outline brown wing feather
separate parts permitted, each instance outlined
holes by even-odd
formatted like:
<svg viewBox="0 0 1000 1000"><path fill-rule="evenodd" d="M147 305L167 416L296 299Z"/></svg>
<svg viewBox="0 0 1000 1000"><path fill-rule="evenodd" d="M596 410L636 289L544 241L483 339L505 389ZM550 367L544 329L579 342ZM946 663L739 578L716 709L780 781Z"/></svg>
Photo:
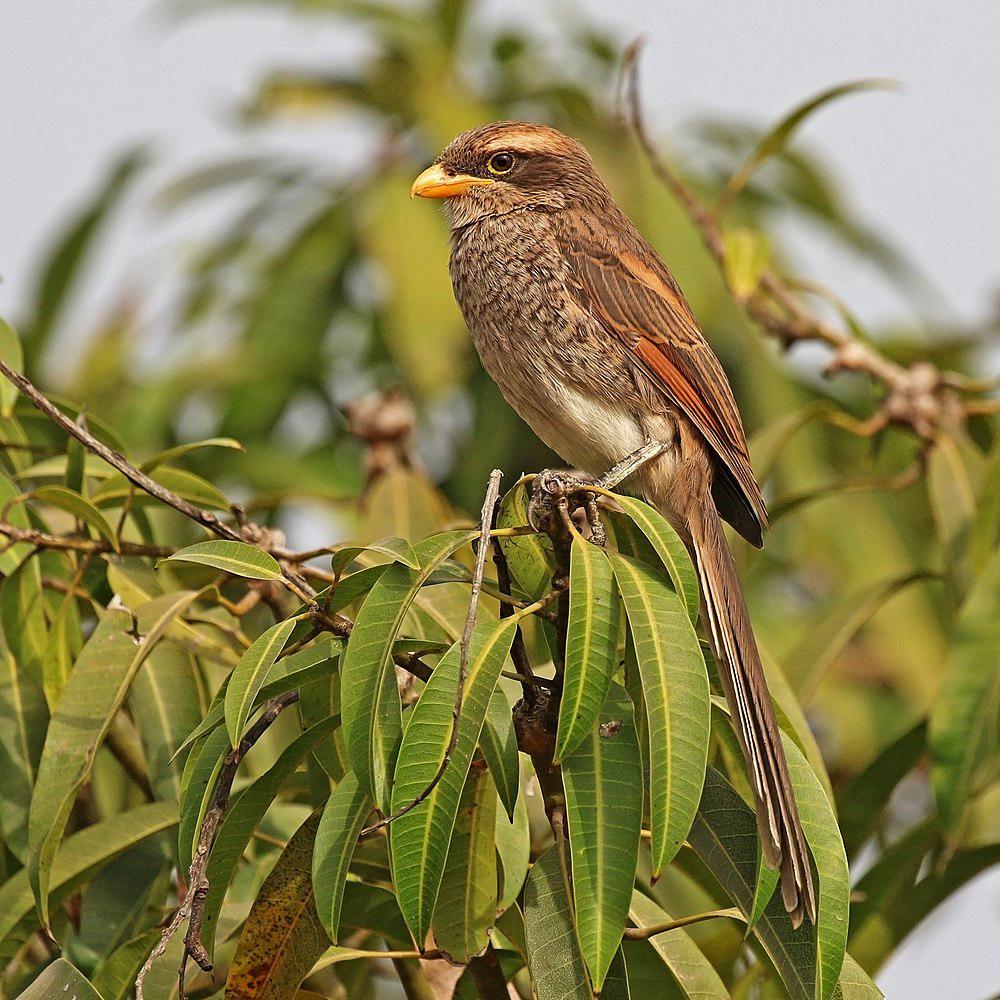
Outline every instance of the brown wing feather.
<svg viewBox="0 0 1000 1000"><path fill-rule="evenodd" d="M582 307L627 344L635 361L672 404L692 421L716 453L720 474L713 492L721 514L746 538L758 546L768 518L762 495L751 468L740 415L724 370L702 334L689 307L672 276L653 251L644 245L617 253L564 235L562 249L570 266L572 289Z"/></svg>

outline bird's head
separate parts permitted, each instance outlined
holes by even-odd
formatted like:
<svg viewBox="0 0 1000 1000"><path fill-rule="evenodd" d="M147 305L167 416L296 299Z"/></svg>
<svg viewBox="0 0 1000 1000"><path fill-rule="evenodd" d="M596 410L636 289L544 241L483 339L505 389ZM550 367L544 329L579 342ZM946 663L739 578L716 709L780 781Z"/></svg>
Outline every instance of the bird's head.
<svg viewBox="0 0 1000 1000"><path fill-rule="evenodd" d="M552 211L597 198L610 197L588 153L579 143L553 128L527 122L501 122L482 126L459 135L415 181L410 196L445 200L453 229L487 216L494 216L520 209L533 208Z"/></svg>

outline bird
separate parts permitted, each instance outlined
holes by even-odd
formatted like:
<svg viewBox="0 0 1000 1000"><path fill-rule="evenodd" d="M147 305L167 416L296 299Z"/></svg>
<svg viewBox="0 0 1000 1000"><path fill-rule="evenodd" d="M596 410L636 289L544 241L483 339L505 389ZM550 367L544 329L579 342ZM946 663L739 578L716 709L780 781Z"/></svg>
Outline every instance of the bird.
<svg viewBox="0 0 1000 1000"><path fill-rule="evenodd" d="M686 543L697 572L706 627L754 789L763 857L779 873L783 902L796 928L806 915L816 921L816 898L809 856L759 652L723 521L758 548L769 523L762 493L752 470L742 420L728 379L671 272L618 205L583 145L554 128L521 120L489 123L458 135L413 182L410 196L443 200L452 238L449 267L454 293L484 367L514 410L553 451L586 475L597 476L653 440L663 446L662 454L636 471L624 486L659 510Z"/></svg>

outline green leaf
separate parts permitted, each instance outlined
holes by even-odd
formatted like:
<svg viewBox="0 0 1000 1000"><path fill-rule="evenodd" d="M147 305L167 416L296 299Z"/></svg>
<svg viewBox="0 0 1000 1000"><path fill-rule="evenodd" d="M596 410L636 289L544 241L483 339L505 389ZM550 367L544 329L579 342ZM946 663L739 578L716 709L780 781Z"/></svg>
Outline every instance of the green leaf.
<svg viewBox="0 0 1000 1000"><path fill-rule="evenodd" d="M209 891L204 908L202 941L211 953L217 929L217 924L225 896L251 838L281 789L299 767L318 742L330 737L339 720L325 719L297 736L262 774L233 797L221 823L213 846L207 872Z"/></svg>
<svg viewBox="0 0 1000 1000"><path fill-rule="evenodd" d="M336 716L340 726L340 673L334 670L329 673L299 687L298 710L304 727L310 726L324 719ZM342 731L338 728L331 737L314 748L312 757L334 784L339 783L350 769L344 749Z"/></svg>
<svg viewBox="0 0 1000 1000"><path fill-rule="evenodd" d="M541 598L550 589L552 577L555 568L551 544L547 536L539 534L528 534L500 539L500 545L508 564L513 579L524 592L534 600ZM497 528L523 527L528 525L528 497L526 484L518 484L511 488L502 499L497 518Z"/></svg>
<svg viewBox="0 0 1000 1000"><path fill-rule="evenodd" d="M225 718L232 745L236 749L241 739L255 699L274 663L297 624L293 618L272 626L257 639L243 655L234 671L226 690L224 705Z"/></svg>
<svg viewBox="0 0 1000 1000"><path fill-rule="evenodd" d="M719 218L764 162L783 150L800 124L816 111L831 102L849 94L876 89L896 89L898 85L893 81L881 79L864 79L835 86L823 91L797 106L761 138L752 152L738 170L731 177L716 206L716 213Z"/></svg>
<svg viewBox="0 0 1000 1000"><path fill-rule="evenodd" d="M844 958L848 929L850 881L846 854L832 805L823 787L805 757L791 738L783 735L783 743L794 793L804 833L816 866L818 877L818 911L816 927L816 943L817 963L815 988L818 1000L830 1000L836 988Z"/></svg>
<svg viewBox="0 0 1000 1000"><path fill-rule="evenodd" d="M859 851L879 826L890 796L903 777L915 767L927 750L927 721L921 720L882 750L864 769L838 790L837 808L841 832L847 853L851 857Z"/></svg>
<svg viewBox="0 0 1000 1000"><path fill-rule="evenodd" d="M867 896L857 908L856 920L852 918L851 950L861 965L871 972L877 971L892 952L938 906L952 897L967 882L1000 862L1000 843L957 852L942 869L933 867L918 879L924 857L936 838L933 823L921 824L911 834L904 835L900 844L908 850L899 853L893 844L877 865L862 878L857 888ZM887 891L879 884L886 875L890 884Z"/></svg>
<svg viewBox="0 0 1000 1000"><path fill-rule="evenodd" d="M157 467L151 478L165 488L200 507L229 512L230 504L226 497L214 486L202 478L186 470L168 466ZM133 510L161 503L155 498L140 491L120 473L112 473L104 482L98 491L91 495L91 501L98 506L118 504L130 497Z"/></svg>
<svg viewBox="0 0 1000 1000"><path fill-rule="evenodd" d="M653 507L632 497L616 495L616 501L652 546L669 575L676 593L682 597L693 625L697 621L700 605L700 594L696 573L690 556L685 545L668 521Z"/></svg>
<svg viewBox="0 0 1000 1000"><path fill-rule="evenodd" d="M933 579L933 574L923 571L917 571L866 587L860 592L851 594L825 614L818 626L810 629L784 661L795 666L793 674L802 678L798 690L804 703L808 701L829 669L862 629L887 602L913 584Z"/></svg>
<svg viewBox="0 0 1000 1000"><path fill-rule="evenodd" d="M295 688L300 687L335 671L335 660L343 646L343 641L325 635L301 651L277 660L270 673L271 679L260 688L253 702L254 709L266 704L270 699ZM190 747L194 742L224 721L224 711L225 695L232 675L230 674L202 720L188 734L178 748L177 754Z"/></svg>
<svg viewBox="0 0 1000 1000"><path fill-rule="evenodd" d="M727 230L724 236L724 268L727 286L737 298L745 302L755 293L770 264L771 253L769 243L763 235L745 227Z"/></svg>
<svg viewBox="0 0 1000 1000"><path fill-rule="evenodd" d="M394 821L389 830L393 879L401 909L415 941L423 943L430 925L465 780L483 725L486 711L517 628L517 618L480 623L473 632L469 648L465 690L457 741L439 782L421 803ZM453 713L460 666L460 645L456 643L436 666L411 715L400 750L392 793L392 812L403 808L424 792L444 762L451 735Z"/></svg>
<svg viewBox="0 0 1000 1000"><path fill-rule="evenodd" d="M53 675L52 665L46 661L49 639L39 559L27 559L0 586L0 616L7 645L14 656L23 675L43 687L49 706L55 701L63 679Z"/></svg>
<svg viewBox="0 0 1000 1000"><path fill-rule="evenodd" d="M560 859L557 846L553 846L538 859L529 872L525 885L523 899L524 920L529 969L534 993L538 1000L594 1000L575 929L569 877Z"/></svg>
<svg viewBox="0 0 1000 1000"><path fill-rule="evenodd" d="M569 756L591 733L605 700L617 662L617 649L620 626L620 609L613 571L605 551L574 534L571 546L569 603L569 617L566 638L564 682L560 701L556 745L554 758L557 763Z"/></svg>
<svg viewBox="0 0 1000 1000"><path fill-rule="evenodd" d="M184 737L202 716L205 695L199 670L189 653L170 643L162 643L155 648L137 673L129 693L129 708L143 744L151 782L158 799L179 801L181 782L181 764L175 759Z"/></svg>
<svg viewBox="0 0 1000 1000"><path fill-rule="evenodd" d="M851 912L850 947L864 968L875 972L896 942L890 932L893 911L901 907L907 907L928 854L938 837L935 821L930 818L914 826L893 842L883 848L880 857L863 875L857 885L858 898Z"/></svg>
<svg viewBox="0 0 1000 1000"><path fill-rule="evenodd" d="M144 617L152 599L164 595L164 589L160 582L168 582L161 573L158 577L148 565L133 557L127 557L107 563L108 582L123 605L133 611L140 619ZM167 637L202 660L221 664L231 669L238 661L238 655L232 647L219 641L220 634L217 629L204 625L196 625L179 618L168 628Z"/></svg>
<svg viewBox="0 0 1000 1000"><path fill-rule="evenodd" d="M138 935L118 947L98 966L94 973L94 988L106 1000L125 1000L130 994L140 970L160 939L161 932L158 928Z"/></svg>
<svg viewBox="0 0 1000 1000"><path fill-rule="evenodd" d="M474 537L474 532L452 531L432 536L417 545L415 551L422 568L419 572L399 563L389 566L374 585L359 611L342 659L341 678L341 703L346 752L356 776L379 807L385 811L390 797L389 787L402 735L400 702L396 680L390 657L396 635L423 582L451 553Z"/></svg>
<svg viewBox="0 0 1000 1000"><path fill-rule="evenodd" d="M317 911L329 937L336 944L338 940L341 910L348 869L362 828L373 807L373 803L352 772L348 772L330 795L324 808L317 831L312 866L312 875Z"/></svg>
<svg viewBox="0 0 1000 1000"><path fill-rule="evenodd" d="M119 552L119 544L116 534L104 516L95 506L78 494L67 488L53 485L39 487L31 492L28 497L63 510L92 527Z"/></svg>
<svg viewBox="0 0 1000 1000"><path fill-rule="evenodd" d="M487 710L485 723L480 740L480 748L493 776L499 796L509 817L513 816L518 796L520 777L520 764L511 706L502 687L498 687L490 699Z"/></svg>
<svg viewBox="0 0 1000 1000"><path fill-rule="evenodd" d="M139 931L162 919L170 887L172 860L167 837L160 836L129 849L98 871L81 893L80 913L72 948L75 954L91 954L102 958Z"/></svg>
<svg viewBox="0 0 1000 1000"><path fill-rule="evenodd" d="M631 994L625 958L623 949L619 948L615 955L606 977L601 994L602 1000L630 1000Z"/></svg>
<svg viewBox="0 0 1000 1000"><path fill-rule="evenodd" d="M0 473L0 510L7 509L7 522L17 527L27 529L31 527L28 511L19 503L10 503L22 494L6 476ZM0 572L6 577L10 577L30 553L35 549L30 543L18 543L8 546L5 538L3 550L0 554ZM7 384L0 375L0 385ZM2 329L2 321L0 321L0 329Z"/></svg>
<svg viewBox="0 0 1000 1000"><path fill-rule="evenodd" d="M969 544L969 552L973 573L978 576L985 568L991 556L1000 542L1000 438L998 438L984 468L976 504L976 510L970 531Z"/></svg>
<svg viewBox="0 0 1000 1000"><path fill-rule="evenodd" d="M843 966L833 1000L885 1000L882 992L854 959L848 953L845 957Z"/></svg>
<svg viewBox="0 0 1000 1000"><path fill-rule="evenodd" d="M223 437L217 437L178 445L159 452L142 463L139 467L140 471L149 474L161 466L170 464L177 459L185 456L196 450L214 447L240 451L244 450L243 445L235 439Z"/></svg>
<svg viewBox="0 0 1000 1000"><path fill-rule="evenodd" d="M682 927L650 937L649 942L673 976L684 997L696 998L696 1000L728 1000L730 995L715 969L686 931ZM628 914L634 926L638 928L648 928L674 919L650 899L633 889Z"/></svg>
<svg viewBox="0 0 1000 1000"><path fill-rule="evenodd" d="M282 576L280 567L275 559L269 554L251 545L241 542L221 540L212 540L187 546L160 562L176 561L195 563L211 567L239 577L262 580L280 580Z"/></svg>
<svg viewBox="0 0 1000 1000"><path fill-rule="evenodd" d="M182 777L180 801L180 820L178 832L178 853L181 870L187 870L190 864L196 835L223 762L231 749L228 733L224 728L218 728L210 733L200 744L196 744L189 755Z"/></svg>
<svg viewBox="0 0 1000 1000"><path fill-rule="evenodd" d="M939 814L946 831L953 836L958 832L969 796L989 778L997 773L997 722L1000 705L1000 671L997 666L1000 647L1000 551L996 551L976 581L959 614L955 636L942 687L930 719L929 740L932 763L932 781Z"/></svg>
<svg viewBox="0 0 1000 1000"><path fill-rule="evenodd" d="M65 959L60 957L44 969L27 990L21 993L19 1000L60 1000L64 997L76 1000L103 1000L100 994L81 972Z"/></svg>
<svg viewBox="0 0 1000 1000"><path fill-rule="evenodd" d="M61 845L51 869L49 885L53 900L61 899L73 891L94 872L128 849L176 825L176 806L169 803L154 803L125 811L72 835ZM6 881L0 888L0 959L9 960L39 925L35 915L35 902L27 871L23 869Z"/></svg>
<svg viewBox="0 0 1000 1000"><path fill-rule="evenodd" d="M732 901L747 915L752 911L756 883L758 839L755 814L720 772L711 767L707 771L701 803L688 839L692 847ZM792 1000L815 1000L817 975L816 948L812 925L807 921L794 930L780 897L777 893L767 906L754 931L778 972Z"/></svg>
<svg viewBox="0 0 1000 1000"><path fill-rule="evenodd" d="M688 612L680 597L645 565L614 553L609 554L626 610L641 678L648 733L649 780L653 876L657 878L683 843L696 812L707 763L711 710L707 670Z"/></svg>
<svg viewBox="0 0 1000 1000"><path fill-rule="evenodd" d="M28 856L28 820L30 804L49 717L42 686L22 671L4 641L0 646L0 753L4 762L0 769L0 829L5 847L23 864Z"/></svg>
<svg viewBox="0 0 1000 1000"><path fill-rule="evenodd" d="M465 963L485 949L497 910L497 872L495 838L498 798L489 770L474 768L468 772L462 793L434 912L432 931L439 948L455 962Z"/></svg>
<svg viewBox="0 0 1000 1000"><path fill-rule="evenodd" d="M45 656L48 666L46 672L49 679L50 696L57 698L61 691L83 644L83 637L77 598L72 594L67 594L59 603L56 612L52 617Z"/></svg>
<svg viewBox="0 0 1000 1000"><path fill-rule="evenodd" d="M13 371L23 372L23 352L20 338L14 330L4 320L0 318L0 357ZM18 393L17 388L5 378L0 375L0 415L8 419L12 416Z"/></svg>
<svg viewBox="0 0 1000 1000"><path fill-rule="evenodd" d="M936 435L927 463L927 484L933 513L939 536L947 549L965 536L975 515L978 489L978 469L967 462L959 439L946 433ZM981 456L976 450L975 455L981 465Z"/></svg>
<svg viewBox="0 0 1000 1000"><path fill-rule="evenodd" d="M93 976L93 986L105 1000L126 1000L143 965L161 937L161 930L155 929L138 935L122 944L98 965Z"/></svg>
<svg viewBox="0 0 1000 1000"><path fill-rule="evenodd" d="M315 963L331 945L318 916L313 897L311 876L313 847L320 816L317 809L291 839L260 889L245 923L229 972L226 984L226 996L246 1000L282 1000L295 995L300 984Z"/></svg>
<svg viewBox="0 0 1000 1000"><path fill-rule="evenodd" d="M612 684L599 718L578 748L564 760L562 769L572 861L572 879L580 944L595 990L600 991L611 962L621 943L636 874L643 801L643 774L631 703L623 688Z"/></svg>
<svg viewBox="0 0 1000 1000"><path fill-rule="evenodd" d="M497 904L497 911L502 913L514 905L519 895L529 868L531 841L526 796L518 795L512 819L508 818L502 809L497 813L495 834L496 848L499 857L502 880L500 899Z"/></svg>
<svg viewBox="0 0 1000 1000"><path fill-rule="evenodd" d="M418 558L409 542L405 539L399 537L391 536L366 545L349 545L341 547L334 553L332 561L332 571L339 576L348 565L362 553L369 551L388 557L392 562L399 562L415 570L421 570Z"/></svg>
<svg viewBox="0 0 1000 1000"><path fill-rule="evenodd" d="M158 616L147 634L138 642L130 633L133 618L127 612L112 610L107 611L84 648L57 705L48 729L29 815L29 874L43 923L48 924L48 890L50 869L78 790L89 774L97 751L111 722L124 700L135 674L171 622L188 607L196 595L188 591L158 599Z"/></svg>

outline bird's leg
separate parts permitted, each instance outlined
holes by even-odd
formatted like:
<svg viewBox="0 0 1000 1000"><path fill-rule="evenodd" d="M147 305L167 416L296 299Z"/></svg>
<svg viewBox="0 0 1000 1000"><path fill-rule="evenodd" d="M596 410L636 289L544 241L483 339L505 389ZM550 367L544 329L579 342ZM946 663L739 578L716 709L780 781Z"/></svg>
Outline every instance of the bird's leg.
<svg viewBox="0 0 1000 1000"><path fill-rule="evenodd" d="M612 490L622 482L641 468L667 451L671 447L668 442L647 439L642 446L624 458L602 476L596 480L596 485L608 490Z"/></svg>
<svg viewBox="0 0 1000 1000"><path fill-rule="evenodd" d="M585 516L592 540L599 545L606 544L606 534L599 516L596 495L588 490L588 486L596 486L605 490L612 490L645 465L663 454L671 445L667 442L647 439L642 446L624 458L601 477L593 478L575 471L567 472L544 469L535 478L528 510L529 523L538 530L547 531L546 525L550 526L559 506L563 507L563 515L573 513L567 502L571 497L577 501L578 508Z"/></svg>

